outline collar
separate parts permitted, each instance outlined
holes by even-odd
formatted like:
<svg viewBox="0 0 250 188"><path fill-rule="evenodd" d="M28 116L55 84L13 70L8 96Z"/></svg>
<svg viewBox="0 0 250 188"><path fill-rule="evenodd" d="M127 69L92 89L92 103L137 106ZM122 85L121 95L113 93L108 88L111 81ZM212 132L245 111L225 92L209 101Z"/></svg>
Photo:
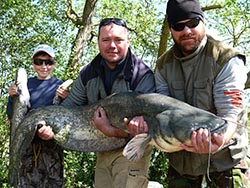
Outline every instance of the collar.
<svg viewBox="0 0 250 188"><path fill-rule="evenodd" d="M134 66L133 62L135 61L135 57L132 53L130 48L128 48L128 50L127 54L124 59L122 59L119 63L118 62L119 66L123 66L123 67L119 75L119 77L123 77L126 80L128 80L132 78L133 74L133 66ZM108 67L104 59L101 55L100 52L93 60L91 63L93 66L95 70L100 76L103 75L104 71L104 68L108 68Z"/></svg>

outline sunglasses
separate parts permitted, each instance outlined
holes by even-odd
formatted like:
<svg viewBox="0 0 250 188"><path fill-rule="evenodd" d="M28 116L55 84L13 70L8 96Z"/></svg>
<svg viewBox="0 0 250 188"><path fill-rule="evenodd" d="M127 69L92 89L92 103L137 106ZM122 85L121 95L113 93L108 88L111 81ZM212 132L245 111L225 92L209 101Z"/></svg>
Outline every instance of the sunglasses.
<svg viewBox="0 0 250 188"><path fill-rule="evenodd" d="M111 24L112 23L113 23L117 25L122 26L126 28L127 28L126 23L124 20L117 18L105 18L101 20L99 26L99 32L101 27Z"/></svg>
<svg viewBox="0 0 250 188"><path fill-rule="evenodd" d="M200 21L201 21L200 18L196 17L198 18L194 18L186 22L180 23L175 23L171 25L171 28L176 31L180 31L184 30L185 26L189 27L190 29L193 28L194 28L199 25Z"/></svg>
<svg viewBox="0 0 250 188"><path fill-rule="evenodd" d="M43 65L44 62L45 64L46 65L53 65L55 63L54 59L45 59L47 60L41 59L35 59L33 60L34 64L39 66Z"/></svg>

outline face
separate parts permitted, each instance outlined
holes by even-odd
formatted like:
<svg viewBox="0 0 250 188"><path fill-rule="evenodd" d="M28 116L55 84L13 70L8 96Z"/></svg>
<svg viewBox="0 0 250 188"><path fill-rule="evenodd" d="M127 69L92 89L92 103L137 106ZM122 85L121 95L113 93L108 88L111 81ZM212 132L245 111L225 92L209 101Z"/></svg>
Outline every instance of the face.
<svg viewBox="0 0 250 188"><path fill-rule="evenodd" d="M188 26L185 26L183 30L179 31L174 30L171 26L171 31L172 37L175 43L185 56L192 54L198 47L200 44L205 35L205 26L203 22L201 20L197 26L193 28L189 28ZM188 20L183 20L177 23L184 23L189 21L192 19L186 19Z"/></svg>
<svg viewBox="0 0 250 188"><path fill-rule="evenodd" d="M127 29L123 26L117 25L112 23L108 25L106 25L101 27L100 30L98 41L98 45L99 47L100 53L105 60L110 69L114 69L117 63L118 62L126 56L128 50L129 44L129 39L127 31Z"/></svg>
<svg viewBox="0 0 250 188"><path fill-rule="evenodd" d="M54 63L52 65L48 64L46 65L44 61L42 65L37 65L34 63L34 59L43 60L49 60L52 58L47 54L40 54L42 55L38 55L33 58L32 64L34 68L34 69L37 74L38 79L43 80L49 79L51 77L51 73L56 63L54 60Z"/></svg>

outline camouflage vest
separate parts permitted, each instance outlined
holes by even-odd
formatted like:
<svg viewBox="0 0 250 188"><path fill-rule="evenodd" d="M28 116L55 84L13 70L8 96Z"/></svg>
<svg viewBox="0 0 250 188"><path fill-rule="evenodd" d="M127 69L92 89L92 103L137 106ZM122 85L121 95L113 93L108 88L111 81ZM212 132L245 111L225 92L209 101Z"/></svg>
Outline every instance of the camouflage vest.
<svg viewBox="0 0 250 188"><path fill-rule="evenodd" d="M222 43L208 36L207 40L203 40L202 45L192 55L185 57L181 57L180 52L174 47L166 54L161 57L157 63L159 70L168 82L169 91L171 96L175 98L188 103L199 108L209 111L216 114L216 110L213 98L213 84L216 77L225 64L233 57L236 56L242 57L245 61L245 56L233 49L227 47ZM218 171L222 171L233 167L245 156L247 141L243 138L247 138L247 130L242 128L239 128L238 132L227 147L226 147L219 152L211 156L209 172ZM169 153L169 159L170 163L180 174L197 175L206 174L208 166L208 155L204 154L197 154L185 151L179 151L181 152ZM246 118L246 114L244 114L244 118ZM185 61L185 63L181 62Z"/></svg>

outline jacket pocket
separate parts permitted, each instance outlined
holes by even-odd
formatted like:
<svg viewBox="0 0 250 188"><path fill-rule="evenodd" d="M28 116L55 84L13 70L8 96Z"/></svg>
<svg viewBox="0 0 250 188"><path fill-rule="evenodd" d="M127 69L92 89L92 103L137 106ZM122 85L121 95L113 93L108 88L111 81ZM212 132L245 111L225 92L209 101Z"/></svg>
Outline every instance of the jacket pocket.
<svg viewBox="0 0 250 188"><path fill-rule="evenodd" d="M211 83L210 83L208 78L206 79L194 81L194 88L193 103L195 107L201 108L208 111L214 111L213 98L213 87Z"/></svg>
<svg viewBox="0 0 250 188"><path fill-rule="evenodd" d="M173 81L171 84L172 89L170 91L173 93L170 93L171 96L179 100L184 101L185 101L185 94L184 89L185 91L185 85L183 81Z"/></svg>

